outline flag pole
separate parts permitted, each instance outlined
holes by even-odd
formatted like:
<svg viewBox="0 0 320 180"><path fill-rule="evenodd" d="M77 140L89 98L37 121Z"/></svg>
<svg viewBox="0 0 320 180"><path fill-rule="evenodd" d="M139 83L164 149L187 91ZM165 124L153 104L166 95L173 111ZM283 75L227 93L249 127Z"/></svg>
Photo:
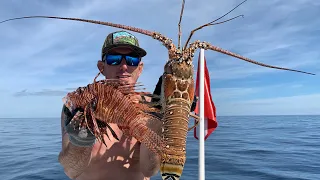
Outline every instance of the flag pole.
<svg viewBox="0 0 320 180"><path fill-rule="evenodd" d="M204 49L200 49L200 70L199 75L200 73L199 84L199 108L200 114L199 112L200 117L199 132L199 180L205 180L205 148L204 141L205 143L204 136L204 92Z"/></svg>

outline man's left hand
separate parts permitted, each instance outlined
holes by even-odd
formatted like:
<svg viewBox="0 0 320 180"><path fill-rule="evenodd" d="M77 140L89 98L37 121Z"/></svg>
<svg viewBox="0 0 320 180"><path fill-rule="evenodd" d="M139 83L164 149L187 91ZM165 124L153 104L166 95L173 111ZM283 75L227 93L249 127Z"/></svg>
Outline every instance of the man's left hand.
<svg viewBox="0 0 320 180"><path fill-rule="evenodd" d="M130 98L134 103L139 103L142 99L140 95L131 95Z"/></svg>

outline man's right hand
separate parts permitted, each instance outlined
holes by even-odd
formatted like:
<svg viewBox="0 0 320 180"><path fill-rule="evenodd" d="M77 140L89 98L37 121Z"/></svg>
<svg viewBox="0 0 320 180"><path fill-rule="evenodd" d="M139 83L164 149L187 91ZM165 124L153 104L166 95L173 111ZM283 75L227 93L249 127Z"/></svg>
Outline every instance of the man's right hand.
<svg viewBox="0 0 320 180"><path fill-rule="evenodd" d="M79 110L74 113L74 115L72 115L68 109L69 112L65 112L66 116L65 121L65 128L66 132L69 136L69 139L72 144L76 146L83 147L92 147L96 140L96 137L86 128L80 128L79 125L82 120L84 120L84 116L83 112Z"/></svg>

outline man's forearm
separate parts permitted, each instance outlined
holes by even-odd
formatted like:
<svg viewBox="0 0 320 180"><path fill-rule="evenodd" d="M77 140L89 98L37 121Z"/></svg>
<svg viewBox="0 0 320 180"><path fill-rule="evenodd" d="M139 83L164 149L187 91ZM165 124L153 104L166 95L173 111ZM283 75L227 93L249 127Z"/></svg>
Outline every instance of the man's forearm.
<svg viewBox="0 0 320 180"><path fill-rule="evenodd" d="M150 177L156 175L160 168L160 157L155 153L150 150L142 143L141 142L140 149L140 166L141 170L145 176ZM156 134L161 135L162 131L162 122L160 121L148 120L146 124L147 127L151 130L155 132Z"/></svg>
<svg viewBox="0 0 320 180"><path fill-rule="evenodd" d="M64 170L66 174L69 178L74 179L80 175L85 169L89 164L91 160L91 155L92 147L80 147L76 146L69 142L67 142L64 147L62 151L60 153L58 159L60 163L64 168ZM64 135L67 136L67 134Z"/></svg>
<svg viewBox="0 0 320 180"><path fill-rule="evenodd" d="M159 170L160 166L160 159L158 155L151 151L143 144L141 144L140 149L140 167L141 171L146 177L150 177L156 175Z"/></svg>

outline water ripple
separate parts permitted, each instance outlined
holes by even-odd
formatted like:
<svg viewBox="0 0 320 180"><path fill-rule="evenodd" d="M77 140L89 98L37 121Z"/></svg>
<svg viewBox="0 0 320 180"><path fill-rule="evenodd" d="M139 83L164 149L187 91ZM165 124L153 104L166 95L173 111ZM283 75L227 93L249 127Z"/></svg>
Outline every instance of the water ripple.
<svg viewBox="0 0 320 180"><path fill-rule="evenodd" d="M239 116L237 117L218 117L219 125L217 129L209 138L205 143L206 154L206 180L212 180L320 180L320 135L319 131L320 127L320 116L249 116L247 117ZM0 133L0 174L1 180L68 180L57 160L61 146L60 127L60 119L0 119L1 126ZM188 180L198 179L198 150L199 142L193 138L193 132L189 132L187 142L187 160L183 174L183 179ZM161 180L160 174L151 179L154 180Z"/></svg>

